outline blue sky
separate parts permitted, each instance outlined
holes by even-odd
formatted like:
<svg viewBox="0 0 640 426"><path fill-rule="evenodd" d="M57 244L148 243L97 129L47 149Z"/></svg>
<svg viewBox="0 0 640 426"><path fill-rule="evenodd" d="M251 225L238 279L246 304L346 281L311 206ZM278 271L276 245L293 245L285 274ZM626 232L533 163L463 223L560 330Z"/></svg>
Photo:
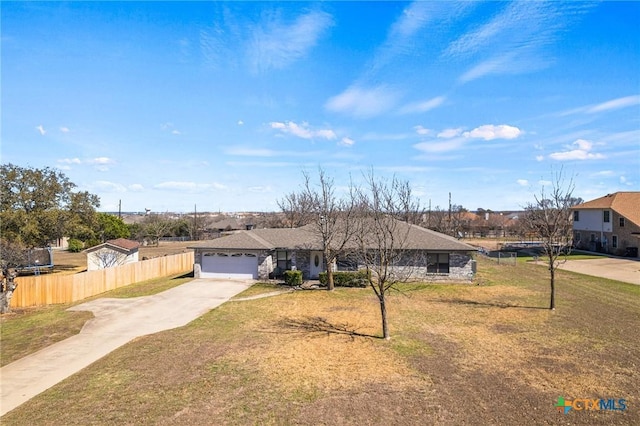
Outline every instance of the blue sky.
<svg viewBox="0 0 640 426"><path fill-rule="evenodd" d="M616 191L640 191L640 2L319 2L1 2L2 62L2 162L28 167L56 167L80 188L100 196L102 211L115 211L121 199L123 211L194 211L277 211L276 199L300 187L303 169L313 174L322 166L341 189L352 179L357 183L372 168L377 176L407 179L424 205L446 207L450 191L453 203L472 209L521 209L559 169L576 181L575 195L588 200Z"/></svg>

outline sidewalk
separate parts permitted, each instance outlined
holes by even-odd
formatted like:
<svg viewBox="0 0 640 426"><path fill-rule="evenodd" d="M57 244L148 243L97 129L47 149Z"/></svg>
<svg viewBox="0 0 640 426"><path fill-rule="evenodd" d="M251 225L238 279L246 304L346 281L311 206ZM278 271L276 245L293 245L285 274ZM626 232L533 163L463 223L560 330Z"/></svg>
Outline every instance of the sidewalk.
<svg viewBox="0 0 640 426"><path fill-rule="evenodd" d="M252 285L247 282L205 279L197 279L155 295L130 299L102 298L75 306L69 309L76 311L92 311L96 317L87 322L79 334L59 342L5 366L0 369L0 417L37 395L137 337L183 326L221 304Z"/></svg>

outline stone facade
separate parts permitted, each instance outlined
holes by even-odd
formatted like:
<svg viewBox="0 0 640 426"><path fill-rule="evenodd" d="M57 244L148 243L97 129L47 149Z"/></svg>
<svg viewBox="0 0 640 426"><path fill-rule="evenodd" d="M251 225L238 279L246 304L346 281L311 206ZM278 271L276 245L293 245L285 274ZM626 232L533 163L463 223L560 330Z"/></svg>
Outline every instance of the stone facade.
<svg viewBox="0 0 640 426"><path fill-rule="evenodd" d="M397 275L403 279L415 281L438 282L451 282L472 281L475 275L475 261L469 253L449 253L449 273L437 273L429 272L427 265L403 267L398 268ZM417 256L416 258L426 259L428 256Z"/></svg>
<svg viewBox="0 0 640 426"><path fill-rule="evenodd" d="M274 265L272 253L264 251L258 255L258 279L263 280L268 280L270 275L274 269Z"/></svg>

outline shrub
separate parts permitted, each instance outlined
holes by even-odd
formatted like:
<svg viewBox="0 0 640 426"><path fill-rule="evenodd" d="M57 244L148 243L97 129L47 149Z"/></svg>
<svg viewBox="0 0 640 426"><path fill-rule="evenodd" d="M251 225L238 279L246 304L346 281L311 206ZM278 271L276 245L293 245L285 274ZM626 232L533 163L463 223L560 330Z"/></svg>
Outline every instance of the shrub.
<svg viewBox="0 0 640 426"><path fill-rule="evenodd" d="M358 271L337 271L333 273L334 281L334 285L337 287L358 287L362 288L367 287L368 283L368 278L366 270L362 270ZM328 285L328 280L326 271L319 274L319 280L321 284L325 286Z"/></svg>
<svg viewBox="0 0 640 426"><path fill-rule="evenodd" d="M90 239L85 242L85 246L86 248L90 248L95 246L101 244L101 241L97 239L93 238L91 239Z"/></svg>
<svg viewBox="0 0 640 426"><path fill-rule="evenodd" d="M296 270L288 270L284 272L284 280L286 285L293 286L297 286L302 284L303 280L303 276L302 271Z"/></svg>
<svg viewBox="0 0 640 426"><path fill-rule="evenodd" d="M70 239L68 242L68 251L73 253L77 253L83 250L83 242L77 239Z"/></svg>

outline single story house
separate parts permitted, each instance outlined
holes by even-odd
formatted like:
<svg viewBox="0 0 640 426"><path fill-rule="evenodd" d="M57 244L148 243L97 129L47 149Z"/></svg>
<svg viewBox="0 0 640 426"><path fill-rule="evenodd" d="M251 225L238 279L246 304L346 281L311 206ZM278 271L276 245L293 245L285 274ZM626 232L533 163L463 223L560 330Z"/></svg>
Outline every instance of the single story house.
<svg viewBox="0 0 640 426"><path fill-rule="evenodd" d="M194 273L196 277L209 278L244 279L267 279L280 276L284 271L294 269L302 271L304 280L317 280L320 273L326 270L326 260L323 253L321 240L311 224L300 228L273 228L246 230L224 237L195 244L187 248L195 250ZM413 279L436 280L472 280L475 274L474 247L443 234L424 228L399 221L399 232L406 236L402 248L403 253L413 253L417 255L404 258L411 259L412 265L403 264L398 266L404 268L411 267ZM357 255L354 243L333 265L333 270L356 270L364 267Z"/></svg>
<svg viewBox="0 0 640 426"><path fill-rule="evenodd" d="M574 246L579 249L633 257L638 257L638 248L640 244L640 192L616 192L572 207L573 215L573 236Z"/></svg>
<svg viewBox="0 0 640 426"><path fill-rule="evenodd" d="M139 244L138 242L122 238L109 240L104 243L95 246L85 250L87 257L87 270L97 270L115 266L119 266L138 261L138 254Z"/></svg>

